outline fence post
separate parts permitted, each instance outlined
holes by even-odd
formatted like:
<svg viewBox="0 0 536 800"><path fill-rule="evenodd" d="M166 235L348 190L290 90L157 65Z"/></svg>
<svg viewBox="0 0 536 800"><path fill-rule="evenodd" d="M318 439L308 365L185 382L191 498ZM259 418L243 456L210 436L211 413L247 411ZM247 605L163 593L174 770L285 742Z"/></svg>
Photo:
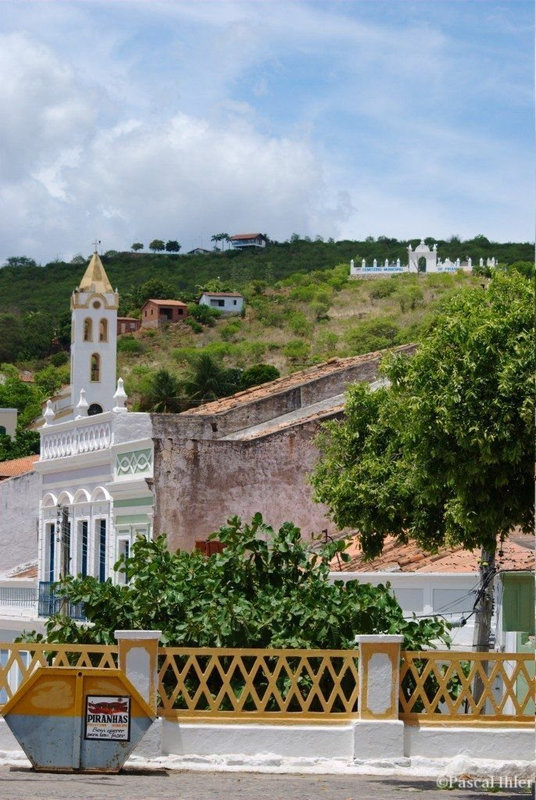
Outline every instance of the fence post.
<svg viewBox="0 0 536 800"><path fill-rule="evenodd" d="M374 758L377 759L398 760L404 756L404 724L398 718L400 657L401 644L404 638L399 635L358 635L355 640L359 645L359 703L358 720L354 726L354 759L361 760Z"/></svg>
<svg viewBox="0 0 536 800"><path fill-rule="evenodd" d="M150 706L156 713L158 684L158 665L157 661L158 647L161 631L143 630L116 630L114 634L118 642L119 667Z"/></svg>

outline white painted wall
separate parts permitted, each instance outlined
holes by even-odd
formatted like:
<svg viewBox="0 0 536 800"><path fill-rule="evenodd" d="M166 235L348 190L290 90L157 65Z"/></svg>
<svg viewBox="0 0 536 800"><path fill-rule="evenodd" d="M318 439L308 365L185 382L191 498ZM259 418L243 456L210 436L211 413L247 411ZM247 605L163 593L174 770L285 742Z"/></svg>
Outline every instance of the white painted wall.
<svg viewBox="0 0 536 800"><path fill-rule="evenodd" d="M33 471L0 482L0 574L5 575L13 568L31 561L35 561L37 557L38 517L41 482L41 477L37 472Z"/></svg>
<svg viewBox="0 0 536 800"><path fill-rule="evenodd" d="M369 583L375 586L390 583L394 595L408 618L414 613L418 616L444 615L446 620L452 623L458 623L463 616L470 614L476 597L474 591L479 581L478 573L370 572L332 572L329 579L345 581L356 580L362 583ZM473 642L474 619L473 615L464 627L456 627L451 630L452 641L452 649L459 650L469 649Z"/></svg>

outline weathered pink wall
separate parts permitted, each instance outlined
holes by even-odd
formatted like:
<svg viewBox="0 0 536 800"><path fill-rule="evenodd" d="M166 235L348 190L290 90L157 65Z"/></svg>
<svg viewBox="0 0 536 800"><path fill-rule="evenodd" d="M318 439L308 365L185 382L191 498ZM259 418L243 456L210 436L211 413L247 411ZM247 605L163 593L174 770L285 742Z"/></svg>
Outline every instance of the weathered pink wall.
<svg viewBox="0 0 536 800"><path fill-rule="evenodd" d="M298 525L306 538L327 528L332 533L336 530L328 519L325 507L313 502L307 477L319 456L313 442L320 423L313 421L249 441L201 440L177 440L167 437L155 440L155 533L167 533L170 549L192 549L196 539L204 539L234 514L247 521L259 510L267 522L276 527L289 520Z"/></svg>

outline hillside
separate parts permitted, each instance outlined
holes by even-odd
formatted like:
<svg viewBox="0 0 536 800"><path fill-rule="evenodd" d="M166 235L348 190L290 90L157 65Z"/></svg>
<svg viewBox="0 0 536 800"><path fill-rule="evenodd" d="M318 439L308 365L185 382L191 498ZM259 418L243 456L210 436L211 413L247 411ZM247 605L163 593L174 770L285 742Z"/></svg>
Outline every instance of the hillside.
<svg viewBox="0 0 536 800"><path fill-rule="evenodd" d="M195 321L191 315L186 322L118 337L118 374L124 378L133 409L178 410L243 388L244 370L255 368L246 378L254 383L274 377L273 367L282 375L331 358L356 355L422 339L433 322L444 299L466 285L481 285L487 278L474 273L396 275L390 278L349 278L349 258L403 258L406 244L389 240L382 241L324 243L300 241L273 246L256 253L229 252L200 256L142 255L129 253L102 256L111 282L120 289L120 314L139 314L141 296L149 296L194 298L197 286L219 281L221 288L239 289L247 299L244 316ZM77 258L73 264L51 264L41 267L25 264L0 268L0 361L34 373L35 384L0 386L0 407L19 407L21 427L30 422L39 412L39 403L69 380L70 294L82 275L86 262ZM445 243L445 256L501 257L503 265L530 258L531 245L489 243Z"/></svg>
<svg viewBox="0 0 536 800"><path fill-rule="evenodd" d="M264 280L269 286L296 273L305 273L332 268L341 263L349 264L352 258L358 263L364 258L371 262L372 258L407 261L407 247L410 242L415 247L419 240L400 241L382 236L375 240L371 237L364 241L312 242L300 239L291 242L273 243L265 249L251 252L229 250L206 255L156 254L110 251L101 257L113 287L117 287L122 298L126 298L138 287L150 279L158 279L168 284L175 296L191 299L197 293L197 287L217 278L229 283L237 290L241 290L252 280ZM54 262L41 266L34 265L29 259L15 257L7 260L14 264L0 268L0 313L46 312L58 319L69 307L70 294L83 273L85 260L78 256L70 263ZM533 245L529 243L491 243L484 237L479 236L471 240L461 241L454 237L449 242L437 241L438 250L442 257L464 258L469 254L476 265L480 258L496 257L500 263L506 265L520 260L533 261ZM436 240L426 239L430 243Z"/></svg>

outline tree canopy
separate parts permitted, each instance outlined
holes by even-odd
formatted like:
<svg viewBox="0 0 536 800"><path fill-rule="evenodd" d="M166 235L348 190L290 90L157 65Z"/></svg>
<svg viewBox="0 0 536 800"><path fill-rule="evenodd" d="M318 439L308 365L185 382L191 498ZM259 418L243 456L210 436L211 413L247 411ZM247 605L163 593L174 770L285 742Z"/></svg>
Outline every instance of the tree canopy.
<svg viewBox="0 0 536 800"><path fill-rule="evenodd" d="M462 290L447 302L414 357L392 356L382 369L389 384L375 391L364 385L354 386L348 391L345 421L328 423L318 442L322 456L312 478L316 499L327 504L337 526L357 528L365 554L372 557L380 553L387 534L394 534L403 542L412 537L428 551L443 545L459 544L466 548L482 547L493 554L498 540L516 526L530 531L533 521L533 431L535 359L534 346L534 293L532 283L519 273L497 274L487 286Z"/></svg>
<svg viewBox="0 0 536 800"><path fill-rule="evenodd" d="M127 574L130 582L125 585L115 584L109 579L101 584L95 577L65 578L58 591L72 603L83 603L89 624L80 625L67 617L56 615L47 622L47 641L114 643L114 629L161 629L163 643L176 646L353 648L356 633L399 633L404 635L406 648L417 649L431 644L438 638L449 641L444 623L434 619L407 620L388 587L329 580L330 560L345 547L343 541L311 547L304 542L298 528L288 521L276 532L257 513L248 525L235 517L213 534L222 544L222 551L208 557L199 552L169 552L163 535L155 540L138 539L133 545L130 557L120 559L115 568Z"/></svg>

